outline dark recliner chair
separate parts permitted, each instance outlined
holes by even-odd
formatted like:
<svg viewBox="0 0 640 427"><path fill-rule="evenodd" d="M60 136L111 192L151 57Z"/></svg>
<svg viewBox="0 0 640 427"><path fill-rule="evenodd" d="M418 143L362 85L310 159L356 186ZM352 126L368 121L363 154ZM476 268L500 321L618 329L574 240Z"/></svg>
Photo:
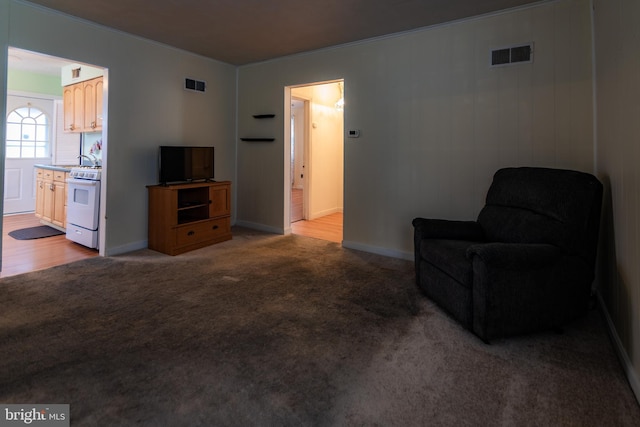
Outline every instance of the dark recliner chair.
<svg viewBox="0 0 640 427"><path fill-rule="evenodd" d="M419 218L413 220L414 231L416 282L425 294L448 312L464 326L486 342L496 338L544 330L560 330L567 321L584 314L588 309L594 275L602 199L602 184L591 174L569 170L524 167L499 169L496 173L477 221L455 221Z"/></svg>

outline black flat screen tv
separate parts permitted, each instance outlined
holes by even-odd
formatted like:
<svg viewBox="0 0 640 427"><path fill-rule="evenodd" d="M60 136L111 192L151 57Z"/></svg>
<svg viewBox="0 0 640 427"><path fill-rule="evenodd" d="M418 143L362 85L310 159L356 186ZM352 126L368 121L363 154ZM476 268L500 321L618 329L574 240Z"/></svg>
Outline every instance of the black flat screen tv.
<svg viewBox="0 0 640 427"><path fill-rule="evenodd" d="M214 147L176 146L159 146L159 178L160 184L165 185L173 183L181 183L197 181L214 181Z"/></svg>

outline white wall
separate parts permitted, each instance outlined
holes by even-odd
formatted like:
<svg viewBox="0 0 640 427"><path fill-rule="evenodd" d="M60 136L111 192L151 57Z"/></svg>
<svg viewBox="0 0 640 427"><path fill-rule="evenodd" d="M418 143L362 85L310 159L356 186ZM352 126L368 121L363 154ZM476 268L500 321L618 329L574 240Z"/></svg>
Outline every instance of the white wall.
<svg viewBox="0 0 640 427"><path fill-rule="evenodd" d="M214 145L216 149L216 179L221 180L235 180L235 67L98 26L16 0L1 0L0 13L1 27L0 40L0 71L4 73L8 45L108 68L108 107L105 146L107 175L106 182L107 209L106 218L102 219L106 226L106 255L147 247L147 185L157 183L157 147L162 144ZM196 78L207 82L207 92L203 94L183 91L184 77ZM4 85L6 77L1 73L0 78Z"/></svg>
<svg viewBox="0 0 640 427"><path fill-rule="evenodd" d="M636 0L594 0L595 46L596 67L597 173L605 185L605 199L603 213L603 230L600 251L599 291L603 301L632 386L640 400L640 184L640 56L640 33L638 25L640 21L640 3Z"/></svg>
<svg viewBox="0 0 640 427"><path fill-rule="evenodd" d="M336 212L342 212L343 208L342 192L343 182L343 136L342 113L336 110L334 106L329 106L316 103L311 104L312 123L316 125L311 130L311 162L312 167L311 172L312 196L309 219L313 219Z"/></svg>
<svg viewBox="0 0 640 427"><path fill-rule="evenodd" d="M503 166L537 165L593 171L593 122L590 9L588 0L562 0L366 42L239 67L238 127L239 137L261 131L250 115L265 111L284 116L284 86L345 78L345 129L361 129L361 138L345 140L344 245L406 258L413 257L411 220L417 216L474 219L482 206L494 171ZM238 144L238 220L276 230L284 229L284 121L276 121L266 131L276 138L275 143L258 145ZM490 48L532 41L536 44L534 64L497 68L488 68Z"/></svg>

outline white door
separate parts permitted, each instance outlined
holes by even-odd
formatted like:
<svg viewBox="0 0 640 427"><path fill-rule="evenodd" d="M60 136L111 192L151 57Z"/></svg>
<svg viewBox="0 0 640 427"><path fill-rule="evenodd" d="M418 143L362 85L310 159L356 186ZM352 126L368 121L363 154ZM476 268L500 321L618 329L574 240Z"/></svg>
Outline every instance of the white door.
<svg viewBox="0 0 640 427"><path fill-rule="evenodd" d="M51 146L54 111L53 100L28 97L23 96L9 95L7 99L5 180L4 199L4 214L31 212L35 210L35 164L51 164Z"/></svg>

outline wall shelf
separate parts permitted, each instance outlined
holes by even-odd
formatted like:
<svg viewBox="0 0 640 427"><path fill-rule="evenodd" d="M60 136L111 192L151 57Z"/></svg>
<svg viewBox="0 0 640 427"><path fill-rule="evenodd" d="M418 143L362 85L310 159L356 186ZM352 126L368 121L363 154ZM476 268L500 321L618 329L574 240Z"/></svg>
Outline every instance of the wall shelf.
<svg viewBox="0 0 640 427"><path fill-rule="evenodd" d="M271 142L275 140L275 138L257 137L249 137L245 138L239 138L243 141L250 142ZM275 117L275 114L255 114L254 113L253 118L258 119L270 119Z"/></svg>
<svg viewBox="0 0 640 427"><path fill-rule="evenodd" d="M257 138L241 138L242 141L251 142L271 142L275 140L275 138L261 138L255 137Z"/></svg>

